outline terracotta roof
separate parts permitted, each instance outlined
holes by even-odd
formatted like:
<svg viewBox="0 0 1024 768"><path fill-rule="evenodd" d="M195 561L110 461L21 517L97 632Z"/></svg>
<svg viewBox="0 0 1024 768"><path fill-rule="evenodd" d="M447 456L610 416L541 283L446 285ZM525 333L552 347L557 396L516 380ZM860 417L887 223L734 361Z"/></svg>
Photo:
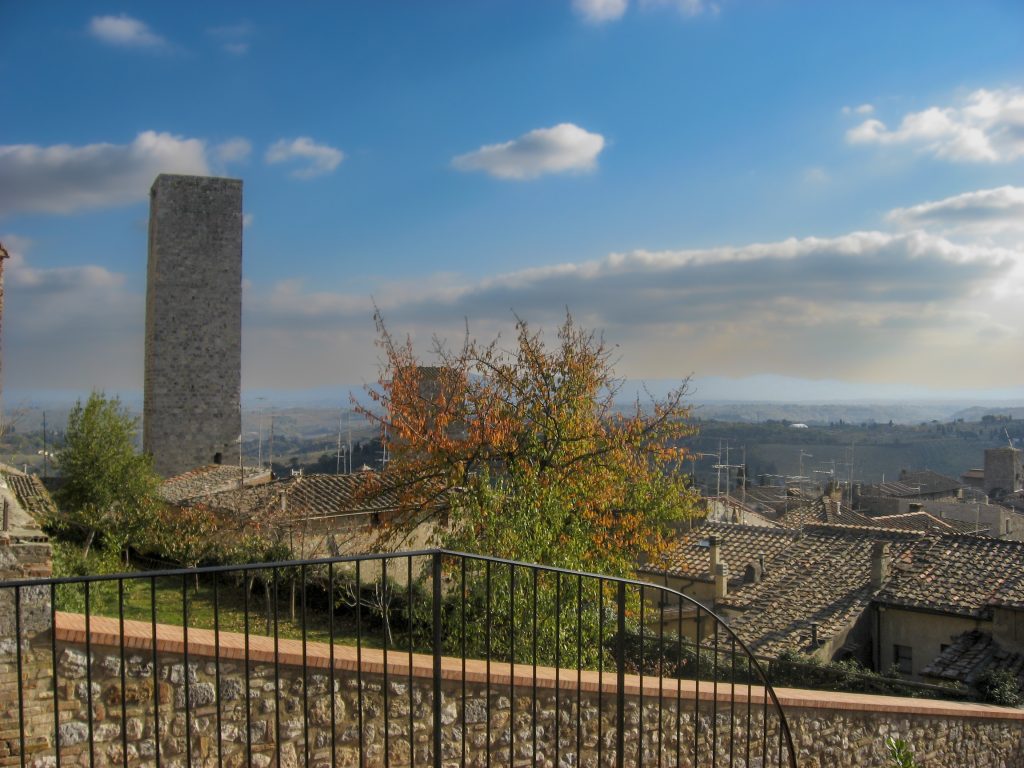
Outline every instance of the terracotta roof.
<svg viewBox="0 0 1024 768"><path fill-rule="evenodd" d="M719 544L721 560L730 568L730 583L741 583L746 565L758 562L759 554L764 553L766 569L770 569L774 559L800 535L796 531L768 527L709 522L681 536L659 562L646 565L641 571L649 573L664 574L708 582L714 580L710 571L710 550L709 537L715 536Z"/></svg>
<svg viewBox="0 0 1024 768"><path fill-rule="evenodd" d="M1019 689L1024 689L1024 655L1004 649L994 641L991 634L977 630L972 630L955 637L950 645L922 670L922 675L970 685L974 685L982 673L990 668L1007 669L1016 676Z"/></svg>
<svg viewBox="0 0 1024 768"><path fill-rule="evenodd" d="M781 512L775 521L786 528L797 529L807 525L824 524L866 526L872 526L871 519L828 497L820 497L793 505L792 502L787 510Z"/></svg>
<svg viewBox="0 0 1024 768"><path fill-rule="evenodd" d="M958 520L938 518L925 511L920 511L893 515L878 516L869 518L872 524L883 528L924 532L949 533L984 535L990 528L986 525L979 526L972 523Z"/></svg>
<svg viewBox="0 0 1024 768"><path fill-rule="evenodd" d="M992 604L1024 605L1024 588L1020 585L1024 576L1024 543L976 536L945 534L930 536L914 553L913 559L902 572L896 574L878 597L880 603L901 607L920 608L976 618L990 618Z"/></svg>
<svg viewBox="0 0 1024 768"><path fill-rule="evenodd" d="M184 473L168 478L161 483L158 493L166 501L173 504L179 504L228 490L237 489L240 478L245 486L260 482L269 482L271 477L269 469L258 467L243 467L213 464L194 469Z"/></svg>
<svg viewBox="0 0 1024 768"><path fill-rule="evenodd" d="M811 642L811 624L816 622L818 642L822 643L851 627L871 602L877 591L870 583L872 555L876 542L888 543L893 564L905 561L922 534L845 526L805 525L800 537L774 560L761 581L742 588L722 601L722 605L742 612L732 620L731 626L755 653L773 656L787 649L810 654L816 649Z"/></svg>
<svg viewBox="0 0 1024 768"><path fill-rule="evenodd" d="M927 469L901 472L900 481L914 490L918 495L956 495L962 486L958 480Z"/></svg>
<svg viewBox="0 0 1024 768"><path fill-rule="evenodd" d="M19 503L37 524L42 522L56 512L55 504L39 477L20 473L13 473L3 472L3 477L8 486L15 495Z"/></svg>

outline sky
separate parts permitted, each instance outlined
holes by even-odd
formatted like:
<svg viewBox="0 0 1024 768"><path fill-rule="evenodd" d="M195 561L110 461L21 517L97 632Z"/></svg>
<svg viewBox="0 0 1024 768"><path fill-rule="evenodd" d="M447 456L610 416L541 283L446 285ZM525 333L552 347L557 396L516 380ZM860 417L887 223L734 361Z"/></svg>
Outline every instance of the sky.
<svg viewBox="0 0 1024 768"><path fill-rule="evenodd" d="M464 334L508 339L517 315L536 328L555 329L567 312L616 347L616 372L629 379L662 382L693 376L699 399L1024 397L1024 3L987 1L585 0L294 3L0 2L0 241L7 247L2 374L8 392L65 390L137 393L142 387L148 191L158 173L222 174L244 180L243 391L322 391L374 381L378 363L373 312L378 307L392 333L428 352L434 337L459 344Z"/></svg>

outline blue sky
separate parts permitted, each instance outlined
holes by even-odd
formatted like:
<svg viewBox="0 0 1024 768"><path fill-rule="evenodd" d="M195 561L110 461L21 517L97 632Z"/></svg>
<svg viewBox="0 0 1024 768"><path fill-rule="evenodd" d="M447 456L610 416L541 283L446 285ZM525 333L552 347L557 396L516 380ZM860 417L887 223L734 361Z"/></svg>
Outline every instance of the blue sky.
<svg viewBox="0 0 1024 768"><path fill-rule="evenodd" d="M1024 4L1017 2L826 2L667 0L549 0L545 2L360 2L282 6L268 3L6 3L0 11L0 240L9 249L3 329L5 385L11 389L141 390L148 187L158 172L210 173L245 181L243 388L249 390L355 385L375 377L372 306L379 305L392 329L427 349L432 335L458 339L466 319L478 337L507 333L515 312L537 326L554 327L566 309L620 347L619 373L653 381L696 375L704 397L783 398L840 391L846 396L931 396L1013 394L1024 398L1024 323Z"/></svg>

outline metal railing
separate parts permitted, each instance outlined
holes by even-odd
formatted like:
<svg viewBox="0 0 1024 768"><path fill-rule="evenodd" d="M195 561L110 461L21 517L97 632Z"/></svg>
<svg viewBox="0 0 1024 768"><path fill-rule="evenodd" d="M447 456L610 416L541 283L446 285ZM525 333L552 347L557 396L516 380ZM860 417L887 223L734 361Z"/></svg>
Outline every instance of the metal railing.
<svg viewBox="0 0 1024 768"><path fill-rule="evenodd" d="M442 550L0 583L0 628L11 641L0 645L0 674L4 703L17 707L17 716L0 725L0 748L22 765L245 765L425 765L686 766L797 766L785 714L759 662L720 618L687 596L654 584Z"/></svg>

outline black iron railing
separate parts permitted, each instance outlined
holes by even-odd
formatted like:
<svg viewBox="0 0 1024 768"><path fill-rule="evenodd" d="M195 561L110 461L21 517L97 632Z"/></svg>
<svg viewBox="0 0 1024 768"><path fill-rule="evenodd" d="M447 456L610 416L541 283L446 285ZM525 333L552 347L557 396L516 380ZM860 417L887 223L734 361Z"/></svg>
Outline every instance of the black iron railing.
<svg viewBox="0 0 1024 768"><path fill-rule="evenodd" d="M17 716L0 723L0 748L20 765L246 765L403 765L699 766L797 765L785 715L758 661L719 618L696 601L664 587L635 581L441 550L406 553L0 583L0 628L10 641L0 646L0 673L6 704L17 706Z"/></svg>

